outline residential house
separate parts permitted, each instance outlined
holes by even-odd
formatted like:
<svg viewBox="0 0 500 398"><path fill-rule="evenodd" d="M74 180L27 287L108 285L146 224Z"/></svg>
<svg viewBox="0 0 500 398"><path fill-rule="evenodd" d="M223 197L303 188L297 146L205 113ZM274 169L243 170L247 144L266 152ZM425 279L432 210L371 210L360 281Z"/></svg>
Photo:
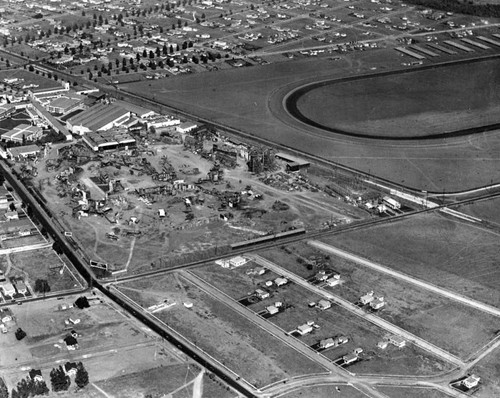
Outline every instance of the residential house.
<svg viewBox="0 0 500 398"><path fill-rule="evenodd" d="M313 331L313 329L312 325L307 324L303 324L303 325L298 326L297 330L300 335L304 335L309 333Z"/></svg>
<svg viewBox="0 0 500 398"><path fill-rule="evenodd" d="M71 376L76 375L77 369L77 364L74 362L66 362L63 367L63 369L66 375Z"/></svg>
<svg viewBox="0 0 500 398"><path fill-rule="evenodd" d="M372 291L368 293L360 298L360 300L361 304L365 305L370 303L370 302L374 300L374 292Z"/></svg>
<svg viewBox="0 0 500 398"><path fill-rule="evenodd" d="M64 338L64 342L65 342L68 349L69 350L75 350L79 348L79 346L76 338L75 338L71 335L69 335Z"/></svg>
<svg viewBox="0 0 500 398"><path fill-rule="evenodd" d="M396 335L394 335L389 338L389 342L395 346L399 348L401 348L405 346L406 345L406 341L403 337Z"/></svg>
<svg viewBox="0 0 500 398"><path fill-rule="evenodd" d="M470 389L477 386L481 378L475 375L471 375L466 378L467 379L462 380L462 384L467 388Z"/></svg>
<svg viewBox="0 0 500 398"><path fill-rule="evenodd" d="M332 338L328 338L320 341L319 346L321 349L325 349L331 347L336 346L336 343L334 339Z"/></svg>
<svg viewBox="0 0 500 398"><path fill-rule="evenodd" d="M279 277L275 279L274 282L278 287L282 286L288 283L288 281L287 279L282 277Z"/></svg>
<svg viewBox="0 0 500 398"><path fill-rule="evenodd" d="M345 365L348 364L352 363L358 360L358 358L357 354L353 352L353 353L348 354L342 357L343 360Z"/></svg>
<svg viewBox="0 0 500 398"><path fill-rule="evenodd" d="M255 292L256 296L260 299L262 300L267 298L271 296L270 295L269 292L265 291L261 289L256 289Z"/></svg>
<svg viewBox="0 0 500 398"><path fill-rule="evenodd" d="M377 310L381 308L385 305L385 302L383 297L380 297L376 298L370 302L370 307L373 309Z"/></svg>
<svg viewBox="0 0 500 398"><path fill-rule="evenodd" d="M42 382L44 381L41 370L37 369L31 369L28 374L30 379L33 381L38 382Z"/></svg>
<svg viewBox="0 0 500 398"><path fill-rule="evenodd" d="M317 309L318 308L322 310L325 310L331 308L331 302L327 300L323 299L321 301L320 299L317 305Z"/></svg>

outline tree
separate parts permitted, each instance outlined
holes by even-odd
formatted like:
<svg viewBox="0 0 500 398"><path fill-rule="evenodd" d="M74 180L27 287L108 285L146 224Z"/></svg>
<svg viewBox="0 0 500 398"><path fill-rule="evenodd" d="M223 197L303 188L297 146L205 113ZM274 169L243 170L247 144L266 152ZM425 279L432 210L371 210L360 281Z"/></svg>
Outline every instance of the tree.
<svg viewBox="0 0 500 398"><path fill-rule="evenodd" d="M0 398L8 398L9 396L8 388L7 387L3 379L0 379Z"/></svg>
<svg viewBox="0 0 500 398"><path fill-rule="evenodd" d="M89 308L90 306L89 302L88 304L88 300L85 296L81 296L74 303L76 307L80 309Z"/></svg>
<svg viewBox="0 0 500 398"><path fill-rule="evenodd" d="M68 390L71 383L70 377L66 375L61 365L57 368L53 368L50 374L52 389L55 392L63 391L67 391Z"/></svg>
<svg viewBox="0 0 500 398"><path fill-rule="evenodd" d="M46 395L50 392L48 387L45 381L41 380L43 381L35 381L34 384L33 391L33 395L37 396L38 395Z"/></svg>
<svg viewBox="0 0 500 398"><path fill-rule="evenodd" d="M89 378L88 373L85 368L82 362L78 362L77 367L76 375L75 378L75 382L79 389L83 388L87 386L89 382Z"/></svg>
<svg viewBox="0 0 500 398"><path fill-rule="evenodd" d="M37 279L35 282L35 286L34 288L35 292L43 293L47 293L51 291L50 286L47 280L45 279Z"/></svg>
<svg viewBox="0 0 500 398"><path fill-rule="evenodd" d="M18 341L19 341L25 338L26 336L26 332L25 332L20 328L18 328L15 333L15 336Z"/></svg>

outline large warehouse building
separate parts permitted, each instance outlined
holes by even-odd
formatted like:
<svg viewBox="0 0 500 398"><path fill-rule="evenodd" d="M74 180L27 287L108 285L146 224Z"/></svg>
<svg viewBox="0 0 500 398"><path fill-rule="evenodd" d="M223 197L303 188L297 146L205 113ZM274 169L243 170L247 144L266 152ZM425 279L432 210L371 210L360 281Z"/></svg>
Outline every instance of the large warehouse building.
<svg viewBox="0 0 500 398"><path fill-rule="evenodd" d="M112 104L96 104L90 108L70 118L66 121L68 129L74 134L83 135L90 132L105 131L110 129L115 126L119 126L125 122L130 118L131 112L118 105Z"/></svg>
<svg viewBox="0 0 500 398"><path fill-rule="evenodd" d="M86 133L83 137L83 141L93 150L97 152L102 151L119 149L123 149L127 150L136 146L136 140L131 135L127 133L126 129L120 128L119 127L104 131Z"/></svg>

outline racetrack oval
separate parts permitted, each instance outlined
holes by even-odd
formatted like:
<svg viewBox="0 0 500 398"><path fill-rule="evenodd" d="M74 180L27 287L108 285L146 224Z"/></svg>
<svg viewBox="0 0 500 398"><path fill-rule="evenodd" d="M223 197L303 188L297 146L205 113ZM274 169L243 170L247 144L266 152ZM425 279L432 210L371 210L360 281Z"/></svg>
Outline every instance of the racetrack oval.
<svg viewBox="0 0 500 398"><path fill-rule="evenodd" d="M303 123L327 132L362 138L389 140L416 140L451 137L483 132L500 128L500 61L495 59L479 62L463 63L426 68L313 82L296 88L284 96L283 104L289 115Z"/></svg>

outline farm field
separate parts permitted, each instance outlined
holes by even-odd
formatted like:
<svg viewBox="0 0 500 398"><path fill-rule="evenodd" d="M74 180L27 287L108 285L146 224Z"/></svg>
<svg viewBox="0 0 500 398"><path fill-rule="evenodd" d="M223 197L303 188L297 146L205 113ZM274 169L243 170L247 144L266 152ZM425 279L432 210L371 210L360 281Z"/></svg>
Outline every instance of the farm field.
<svg viewBox="0 0 500 398"><path fill-rule="evenodd" d="M366 353L366 361L362 361L351 366L358 373L419 374L429 374L447 368L442 362L437 361L418 348L411 346L405 348L405 355L400 355L399 350L389 347L383 351L379 350L376 346L386 335L384 330L350 313L341 307L334 305L331 309L324 311L309 307L307 303L319 301L321 297L293 283L276 288L268 288L271 293L270 297L247 306L257 314L276 302L281 302L288 309L266 319L287 332L293 332L298 326L312 320L321 327L308 334L297 338L309 347L324 339L341 335L347 336L350 341L346 344L334 349L324 350L323 355L332 360L337 359L359 347L363 348ZM205 268L196 269L195 273L220 290L234 298L240 298L246 294L245 285L240 282L243 274L246 276L242 268L251 269L250 265L233 270L228 270L223 278L210 271L206 272ZM268 272L259 277L260 280L268 280L277 277ZM253 275L255 285L246 289L251 292L260 286ZM243 286L239 293L234 291L233 286ZM234 275L231 279L230 272Z"/></svg>
<svg viewBox="0 0 500 398"><path fill-rule="evenodd" d="M19 272L28 276L28 280L33 288L37 279L46 279L52 293L77 288L83 288L85 283L79 274L73 267L69 261L60 257L53 251L51 247L46 248L9 254L11 266L10 274L15 274Z"/></svg>
<svg viewBox="0 0 500 398"><path fill-rule="evenodd" d="M457 191L488 184L497 176L491 173L496 167L500 145L500 136L492 132L466 138L457 137L431 146L424 142L399 142L391 144L351 138L308 127L289 116L283 107L283 97L295 87L323 80L342 78L370 71L370 66L386 71L401 67L400 58L393 49L378 49L364 53L354 53L349 63L335 63L325 58L312 59L306 58L254 67L221 71L215 74L201 74L160 80L148 90L149 94L162 103L243 131L251 135L304 151L321 157L417 189L424 189L430 192ZM121 86L124 90L144 94L145 83L133 83ZM303 147L304 137L307 137L308 147ZM496 101L494 92L490 101ZM316 72L311 78L311 68ZM464 63L464 68L471 68Z"/></svg>
<svg viewBox="0 0 500 398"><path fill-rule="evenodd" d="M303 356L296 351L234 311L227 306L188 282L180 275L174 274L166 276L146 279L118 285L119 290L144 307L159 303L166 299L170 302L177 302L173 306L156 313L155 316L181 334L256 387L261 387L283 379L306 374L325 372L323 367ZM185 301L193 303L193 307L189 309L184 306Z"/></svg>
<svg viewBox="0 0 500 398"><path fill-rule="evenodd" d="M378 316L436 345L461 358L466 358L474 353L494 338L499 326L498 319L491 315L483 313L423 289L418 288L412 285L341 258L333 256L325 256L329 259L323 262L321 270L330 270L341 275L342 284L334 287L325 287L325 289L353 303L357 303L362 296L371 291L375 293L375 297L384 297L386 304L384 308L377 312ZM312 248L303 248L294 244L293 251L301 258L307 258ZM289 265L292 261L275 262L284 268L290 269ZM320 267L314 266L313 272L320 271ZM322 257L316 251L314 258ZM298 269L308 269L302 265Z"/></svg>
<svg viewBox="0 0 500 398"><path fill-rule="evenodd" d="M345 233L322 239L325 243L346 250L383 265L472 298L496 306L500 306L500 294L497 288L500 275L497 265L498 239L497 233L444 217L435 212L415 216L408 220L397 221L388 225L378 226Z"/></svg>

